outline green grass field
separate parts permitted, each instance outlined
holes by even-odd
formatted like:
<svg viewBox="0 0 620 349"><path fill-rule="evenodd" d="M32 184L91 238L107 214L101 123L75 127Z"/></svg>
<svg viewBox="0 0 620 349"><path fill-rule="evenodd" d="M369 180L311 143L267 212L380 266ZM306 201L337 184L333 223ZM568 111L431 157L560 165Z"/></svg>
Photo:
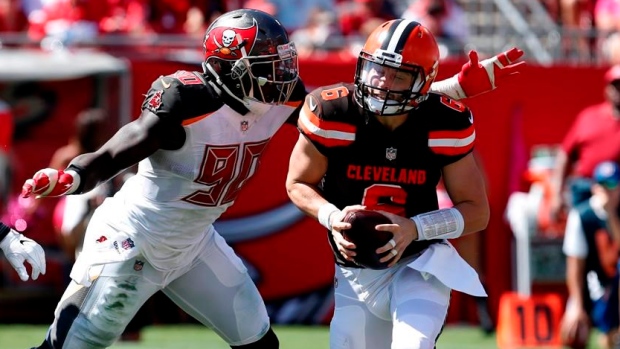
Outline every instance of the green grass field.
<svg viewBox="0 0 620 349"><path fill-rule="evenodd" d="M200 326L194 325L183 325L173 326L167 325L147 327L144 331L142 341L138 343L132 343L120 342L110 348L119 349L229 349L229 347L211 331ZM275 326L275 330L279 335L282 349L328 349L328 327L294 326ZM493 349L497 348L495 336L485 336L478 328L450 326L445 329L440 339L437 348L442 349ZM0 325L0 349L27 349L36 344L40 343L45 334L46 326L16 325ZM589 349L597 349L592 344Z"/></svg>

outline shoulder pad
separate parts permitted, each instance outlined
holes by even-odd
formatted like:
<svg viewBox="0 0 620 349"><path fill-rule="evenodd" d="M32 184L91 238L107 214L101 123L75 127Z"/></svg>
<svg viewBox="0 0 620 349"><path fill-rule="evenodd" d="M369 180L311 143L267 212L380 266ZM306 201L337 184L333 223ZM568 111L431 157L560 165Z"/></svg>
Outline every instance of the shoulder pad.
<svg viewBox="0 0 620 349"><path fill-rule="evenodd" d="M306 96L304 104L300 111L298 122L298 126L301 132L315 142L327 147L338 146L345 146L350 144L355 140L356 126L356 121L362 118L352 99L353 90L352 85L346 84L337 84L319 88L311 92Z"/></svg>
<svg viewBox="0 0 620 349"><path fill-rule="evenodd" d="M431 93L426 101L420 104L419 112L433 116L428 120L429 130L429 136L428 145L432 152L438 154L455 156L468 154L473 149L476 136L472 113L468 107L461 102L440 94Z"/></svg>
<svg viewBox="0 0 620 349"><path fill-rule="evenodd" d="M181 71L177 71L176 73L165 76L161 76L154 81L142 105L143 110L148 110L153 113L160 116L165 116L174 115L182 120L196 117L206 113L215 111L223 104L212 88L207 85L201 73L197 72Z"/></svg>

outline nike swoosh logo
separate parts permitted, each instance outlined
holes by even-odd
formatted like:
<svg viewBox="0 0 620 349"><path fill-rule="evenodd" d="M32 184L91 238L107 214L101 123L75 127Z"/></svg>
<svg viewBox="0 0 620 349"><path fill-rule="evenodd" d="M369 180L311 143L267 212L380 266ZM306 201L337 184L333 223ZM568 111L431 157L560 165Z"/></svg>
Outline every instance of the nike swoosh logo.
<svg viewBox="0 0 620 349"><path fill-rule="evenodd" d="M316 109L317 105L315 103L314 98L310 97L308 99L309 108L312 112L313 111Z"/></svg>
<svg viewBox="0 0 620 349"><path fill-rule="evenodd" d="M163 78L161 78L161 82L164 88L166 89L170 88L171 84L172 83L166 82L167 81Z"/></svg>

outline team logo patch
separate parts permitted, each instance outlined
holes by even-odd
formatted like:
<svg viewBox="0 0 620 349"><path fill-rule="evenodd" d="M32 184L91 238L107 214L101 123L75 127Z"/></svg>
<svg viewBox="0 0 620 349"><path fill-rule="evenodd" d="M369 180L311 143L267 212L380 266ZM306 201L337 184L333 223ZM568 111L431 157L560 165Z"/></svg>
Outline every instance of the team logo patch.
<svg viewBox="0 0 620 349"><path fill-rule="evenodd" d="M146 107L150 110L154 112L158 110L161 107L162 103L162 97L163 91L160 90L155 92L146 103Z"/></svg>
<svg viewBox="0 0 620 349"><path fill-rule="evenodd" d="M392 161L396 159L397 149L391 147L386 149L386 159Z"/></svg>
<svg viewBox="0 0 620 349"><path fill-rule="evenodd" d="M254 19L252 26L245 28L237 28L224 26L211 29L205 38L204 45L207 55L214 55L224 59L237 59L246 56L252 49L258 33L256 21Z"/></svg>
<svg viewBox="0 0 620 349"><path fill-rule="evenodd" d="M246 120L244 120L240 122L240 126L241 130L242 131L244 132L248 130L249 126L249 122Z"/></svg>
<svg viewBox="0 0 620 349"><path fill-rule="evenodd" d="M121 245L123 249L128 250L135 247L135 244L131 238L127 238L121 242Z"/></svg>
<svg viewBox="0 0 620 349"><path fill-rule="evenodd" d="M136 260L134 264L133 269L136 271L141 271L143 269L144 263L143 261L137 260Z"/></svg>

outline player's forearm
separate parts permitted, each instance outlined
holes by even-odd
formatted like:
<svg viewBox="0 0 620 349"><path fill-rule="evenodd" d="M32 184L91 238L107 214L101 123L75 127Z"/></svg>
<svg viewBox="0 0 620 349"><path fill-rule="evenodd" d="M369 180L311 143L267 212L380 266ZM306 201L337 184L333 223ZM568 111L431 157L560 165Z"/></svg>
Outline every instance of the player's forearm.
<svg viewBox="0 0 620 349"><path fill-rule="evenodd" d="M301 211L314 218L318 218L319 208L328 202L322 195L317 187L306 183L297 182L287 184L287 192L290 199Z"/></svg>
<svg viewBox="0 0 620 349"><path fill-rule="evenodd" d="M574 300L579 306L579 308L583 308L583 294L584 290L585 260L581 258L573 257L567 257L566 280L567 288L570 298Z"/></svg>
<svg viewBox="0 0 620 349"><path fill-rule="evenodd" d="M83 154L78 156L72 160L69 166L74 166L80 176L80 187L76 194L87 192L112 178L122 171L135 164L154 153L159 147L158 137L151 134L137 123L133 122L123 127L105 144L96 152Z"/></svg>
<svg viewBox="0 0 620 349"><path fill-rule="evenodd" d="M454 206L462 214L464 222L464 229L462 235L466 235L484 230L487 226L490 218L490 211L488 202L467 202L459 203Z"/></svg>

